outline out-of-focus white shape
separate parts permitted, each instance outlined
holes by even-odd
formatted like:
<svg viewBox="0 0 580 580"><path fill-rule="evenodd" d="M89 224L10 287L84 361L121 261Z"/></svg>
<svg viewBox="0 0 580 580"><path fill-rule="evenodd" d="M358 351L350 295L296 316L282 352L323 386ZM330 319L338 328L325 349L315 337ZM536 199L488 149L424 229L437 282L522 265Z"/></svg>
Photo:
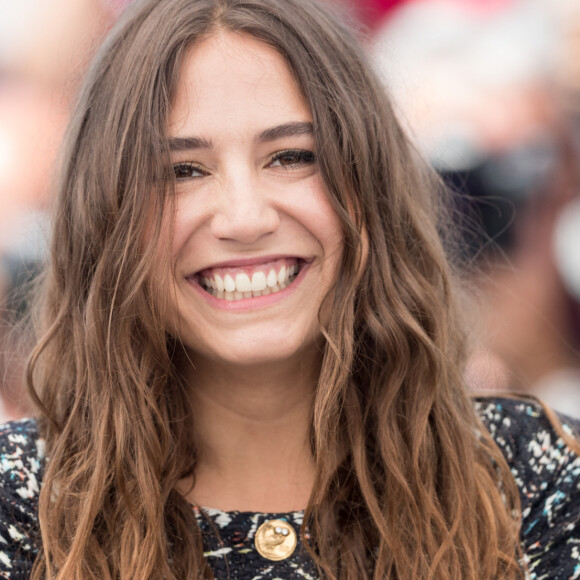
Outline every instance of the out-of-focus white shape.
<svg viewBox="0 0 580 580"><path fill-rule="evenodd" d="M429 158L438 158L443 165L461 168L469 161L460 157L488 147L486 134L497 119L486 120L492 107L503 107L505 115L517 114L517 110L507 110L511 103L504 102L504 95L512 90L544 83L549 78L557 56L557 40L559 36L559 21L549 9L545 0L514 0L503 8L486 13L474 10L466 3L448 0L415 0L406 4L389 20L378 34L370 49L379 71L420 150ZM460 149L449 147L449 143L457 143L468 135L471 142Z"/></svg>
<svg viewBox="0 0 580 580"><path fill-rule="evenodd" d="M8 172L14 162L15 154L10 133L0 124L0 175Z"/></svg>
<svg viewBox="0 0 580 580"><path fill-rule="evenodd" d="M0 254L13 257L23 262L40 262L46 257L48 251L49 229L49 218L47 212L41 210L24 209L14 214L9 222L4 222L0 231Z"/></svg>
<svg viewBox="0 0 580 580"><path fill-rule="evenodd" d="M0 57L2 61L10 59L12 55L20 53L34 40L34 36L37 31L37 26L33 23L39 21L36 17L42 3L37 0L19 0L15 2L11 0L0 0L0 13L2 16L0 20ZM32 20L33 25L29 24Z"/></svg>
<svg viewBox="0 0 580 580"><path fill-rule="evenodd" d="M580 300L580 199L574 199L562 208L556 221L554 233L554 249L555 259L558 270L567 289L576 299Z"/></svg>
<svg viewBox="0 0 580 580"><path fill-rule="evenodd" d="M444 131L427 132L421 135L420 143L424 152L433 166L440 170L447 171L463 171L468 170L480 164L486 158L486 152L474 127L466 123L451 120L445 127Z"/></svg>
<svg viewBox="0 0 580 580"><path fill-rule="evenodd" d="M564 369L555 371L544 376L532 386L531 392L555 410L568 416L576 418L580 418L580 370L573 368Z"/></svg>
<svg viewBox="0 0 580 580"><path fill-rule="evenodd" d="M95 40L104 30L109 16L99 0L0 0L0 68L32 78L57 82L65 82L71 71L81 72L82 68L91 54Z"/></svg>

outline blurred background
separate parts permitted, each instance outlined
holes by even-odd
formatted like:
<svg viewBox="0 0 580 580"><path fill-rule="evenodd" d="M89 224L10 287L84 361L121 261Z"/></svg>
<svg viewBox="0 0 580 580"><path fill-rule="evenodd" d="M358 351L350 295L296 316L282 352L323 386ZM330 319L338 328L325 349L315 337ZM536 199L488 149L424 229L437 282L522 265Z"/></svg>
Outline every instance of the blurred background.
<svg viewBox="0 0 580 580"><path fill-rule="evenodd" d="M580 417L580 61L580 1L571 0L328 0L353 20L418 150L457 193L453 211L462 240L467 273L478 296L471 315L480 346L470 362L467 379L472 390L529 392L535 394L560 411ZM87 65L107 30L130 0L0 0L0 421L19 417L31 412L23 385L22 368L30 344L18 323L26 313L25 290L45 257L51 185L58 162L58 148Z"/></svg>

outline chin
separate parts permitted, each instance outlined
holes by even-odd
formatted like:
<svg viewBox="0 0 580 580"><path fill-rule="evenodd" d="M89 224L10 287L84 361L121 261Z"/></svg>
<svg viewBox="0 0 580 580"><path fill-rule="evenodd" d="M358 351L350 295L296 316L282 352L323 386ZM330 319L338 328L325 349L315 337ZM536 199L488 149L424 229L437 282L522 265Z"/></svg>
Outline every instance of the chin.
<svg viewBox="0 0 580 580"><path fill-rule="evenodd" d="M217 364L244 367L251 367L291 364L295 365L298 361L315 359L321 355L322 338L318 332L307 337L298 337L294 338L282 329L281 333L271 332L256 337L248 333L242 333L237 341L218 341L213 349L207 344L202 348L196 348L193 344L190 350L192 360L204 359Z"/></svg>

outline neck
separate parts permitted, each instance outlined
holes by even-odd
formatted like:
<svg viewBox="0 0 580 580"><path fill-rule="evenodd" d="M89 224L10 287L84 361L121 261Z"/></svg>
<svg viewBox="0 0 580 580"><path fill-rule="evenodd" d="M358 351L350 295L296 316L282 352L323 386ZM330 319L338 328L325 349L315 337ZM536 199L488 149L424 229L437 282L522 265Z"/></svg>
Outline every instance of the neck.
<svg viewBox="0 0 580 580"><path fill-rule="evenodd" d="M212 507L230 511L286 512L305 508L309 498L315 470L310 443L311 412L319 365L303 356L294 361L256 366L234 366L210 364L204 361L195 361L195 370L191 371L191 393L194 411L195 436L198 442L199 460L196 470L194 487L188 495L189 499L202 507Z"/></svg>

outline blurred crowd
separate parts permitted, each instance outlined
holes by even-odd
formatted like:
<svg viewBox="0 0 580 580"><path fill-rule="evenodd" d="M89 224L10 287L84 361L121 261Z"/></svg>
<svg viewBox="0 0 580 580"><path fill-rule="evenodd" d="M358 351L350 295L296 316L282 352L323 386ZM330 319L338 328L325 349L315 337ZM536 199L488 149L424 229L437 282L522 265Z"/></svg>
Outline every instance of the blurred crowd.
<svg viewBox="0 0 580 580"><path fill-rule="evenodd" d="M22 321L27 313L26 293L46 253L48 215L50 207L50 192L57 164L59 146L84 72L96 47L122 7L122 3L102 0L22 0L17 2L0 0L0 298L2 307L0 321L0 419L12 419L27 413L29 407L23 382L23 366L30 345Z"/></svg>
<svg viewBox="0 0 580 580"><path fill-rule="evenodd" d="M456 193L453 212L463 243L465 269L476 295L472 316L479 346L468 368L467 379L474 390L531 392L561 411L580 417L580 57L580 2L573 0L331 0L355 21L418 150ZM0 420L26 415L28 408L22 373L29 343L21 320L27 314L26 292L45 255L51 184L58 161L58 149L84 70L100 40L129 0L0 0L0 349Z"/></svg>
<svg viewBox="0 0 580 580"><path fill-rule="evenodd" d="M559 410L580 417L580 136L580 4L575 0L414 0L401 3L375 30L369 46L418 148L457 193L454 211L462 236L467 268L478 302L474 305L473 320L480 346L470 365L468 379L474 389L532 392Z"/></svg>

